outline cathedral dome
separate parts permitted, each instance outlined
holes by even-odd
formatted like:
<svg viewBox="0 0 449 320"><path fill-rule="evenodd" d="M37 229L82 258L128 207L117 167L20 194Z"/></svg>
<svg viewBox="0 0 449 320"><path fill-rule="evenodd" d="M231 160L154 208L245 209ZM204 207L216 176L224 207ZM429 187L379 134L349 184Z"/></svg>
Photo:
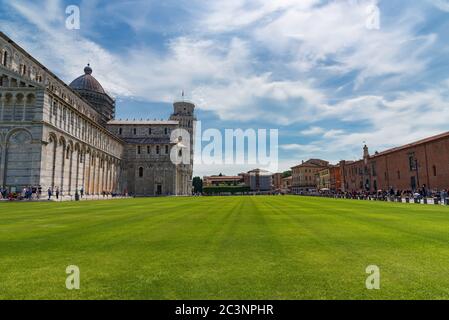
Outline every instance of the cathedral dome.
<svg viewBox="0 0 449 320"><path fill-rule="evenodd" d="M89 64L83 69L85 74L81 76L76 79L69 85L72 89L77 90L85 90L105 94L105 92L103 88L99 82L92 76L92 69Z"/></svg>

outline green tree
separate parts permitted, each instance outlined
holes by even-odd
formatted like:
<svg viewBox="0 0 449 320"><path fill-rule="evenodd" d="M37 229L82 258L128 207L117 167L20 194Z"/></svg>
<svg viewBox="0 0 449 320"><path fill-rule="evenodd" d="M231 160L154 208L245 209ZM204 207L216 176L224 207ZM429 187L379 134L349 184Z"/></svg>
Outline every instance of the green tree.
<svg viewBox="0 0 449 320"><path fill-rule="evenodd" d="M202 193L203 191L203 180L199 177L194 177L192 181L194 192L195 193Z"/></svg>
<svg viewBox="0 0 449 320"><path fill-rule="evenodd" d="M286 178L292 176L292 171L290 170L288 171L283 172L282 177L282 178Z"/></svg>

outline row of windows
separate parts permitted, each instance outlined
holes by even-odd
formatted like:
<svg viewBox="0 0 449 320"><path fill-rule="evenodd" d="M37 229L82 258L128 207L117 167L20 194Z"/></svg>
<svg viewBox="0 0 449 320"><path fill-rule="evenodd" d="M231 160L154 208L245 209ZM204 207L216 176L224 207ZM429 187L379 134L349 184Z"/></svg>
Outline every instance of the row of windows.
<svg viewBox="0 0 449 320"><path fill-rule="evenodd" d="M434 164L432 167L432 174L435 178L437 175L437 168ZM398 169L397 174L397 178L400 179L401 179L401 173ZM387 180L388 175L386 171L385 173L385 177Z"/></svg>
<svg viewBox="0 0 449 320"><path fill-rule="evenodd" d="M137 146L137 154L141 154L145 147L139 146ZM163 149L163 150L165 154L169 154L169 146L167 145L165 145ZM161 148L158 144L155 149L157 155L159 155L161 152ZM146 146L146 153L149 154L151 153L151 146Z"/></svg>
<svg viewBox="0 0 449 320"><path fill-rule="evenodd" d="M351 168L351 172L352 176L356 175L357 173L360 175L364 175L362 174L368 175L368 171L366 167L364 171L362 168ZM372 164L371 172L372 176L377 176L376 168L376 164ZM437 175L437 168L434 164L434 166L432 166L432 173L435 178ZM416 171L416 161L410 162L410 164L415 164L409 168L412 171ZM396 173L397 179L401 179L401 172L398 170ZM386 181L388 178L388 172L385 172L384 174ZM348 170L346 170L346 174L348 175Z"/></svg>
<svg viewBox="0 0 449 320"><path fill-rule="evenodd" d="M60 128L84 141L85 141L94 146L111 153L116 145L111 143L111 139L103 133L73 111L65 107L61 104L54 101L51 103L50 118L50 122Z"/></svg>
<svg viewBox="0 0 449 320"><path fill-rule="evenodd" d="M40 83L41 83L43 78L42 75L38 74L37 69L36 67L30 67L25 64L26 63L20 62L18 66L19 66L17 72L22 76L26 76L30 78L34 78L34 80ZM11 57L8 51L6 50L2 50L1 53L0 60L0 64L4 66L4 67L8 67ZM21 59L19 58L17 57L17 59Z"/></svg>
<svg viewBox="0 0 449 320"><path fill-rule="evenodd" d="M136 135L137 135L137 128L132 128L130 132L131 134ZM170 133L170 129L166 128L164 128L164 134L166 135ZM148 128L147 132L148 132L149 136L150 135L153 133L152 128ZM123 128L119 128L118 133L120 134L118 135L123 135Z"/></svg>
<svg viewBox="0 0 449 320"><path fill-rule="evenodd" d="M139 167L138 170L138 174L139 178L143 178L144 174L144 169L143 167Z"/></svg>
<svg viewBox="0 0 449 320"><path fill-rule="evenodd" d="M17 54L11 54L9 49L4 48L0 50L0 64L11 69L13 69L21 75L39 83L45 83L46 87L51 91L71 105L78 109L94 120L95 115L85 110L83 106L77 106L75 101L79 99L70 92L64 88L65 84L60 81L52 82L48 76L46 71L35 65L28 59ZM14 86L12 82L11 86Z"/></svg>

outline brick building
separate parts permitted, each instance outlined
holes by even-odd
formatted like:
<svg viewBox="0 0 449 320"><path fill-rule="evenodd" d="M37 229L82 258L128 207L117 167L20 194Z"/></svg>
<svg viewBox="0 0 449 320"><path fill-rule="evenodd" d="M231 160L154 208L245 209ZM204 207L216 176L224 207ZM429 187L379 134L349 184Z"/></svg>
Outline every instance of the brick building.
<svg viewBox="0 0 449 320"><path fill-rule="evenodd" d="M374 192L378 190L388 190L392 188L396 190L415 190L424 185L429 189L445 189L449 188L449 131L442 134L425 139L399 147L387 150L383 152L370 155L367 145L363 150L363 159L355 162L348 162L344 161L340 162L340 168L342 175L342 185L344 191L367 191Z"/></svg>
<svg viewBox="0 0 449 320"><path fill-rule="evenodd" d="M282 179L283 174L281 173L275 173L272 178L273 182L273 189L276 190L281 190L282 186Z"/></svg>

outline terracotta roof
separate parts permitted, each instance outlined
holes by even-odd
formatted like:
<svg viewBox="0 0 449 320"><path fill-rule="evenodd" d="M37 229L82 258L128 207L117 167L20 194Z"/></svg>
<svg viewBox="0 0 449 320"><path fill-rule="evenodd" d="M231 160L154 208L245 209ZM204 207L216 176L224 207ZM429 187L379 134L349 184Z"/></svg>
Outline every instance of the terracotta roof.
<svg viewBox="0 0 449 320"><path fill-rule="evenodd" d="M85 67L84 72L85 74L79 77L70 83L70 87L75 90L84 90L105 94L105 92L103 88L99 82L92 76L92 69L89 65Z"/></svg>
<svg viewBox="0 0 449 320"><path fill-rule="evenodd" d="M292 169L296 168L305 167L316 167L320 168L323 167L323 168L327 166L316 164L317 163L305 162L301 164L296 166L292 167Z"/></svg>
<svg viewBox="0 0 449 320"><path fill-rule="evenodd" d="M414 142L401 146L389 149L379 153L370 156L370 158L374 158L380 156L381 156L395 152L414 147L431 142L445 138L449 137L449 132L444 133L433 136Z"/></svg>

